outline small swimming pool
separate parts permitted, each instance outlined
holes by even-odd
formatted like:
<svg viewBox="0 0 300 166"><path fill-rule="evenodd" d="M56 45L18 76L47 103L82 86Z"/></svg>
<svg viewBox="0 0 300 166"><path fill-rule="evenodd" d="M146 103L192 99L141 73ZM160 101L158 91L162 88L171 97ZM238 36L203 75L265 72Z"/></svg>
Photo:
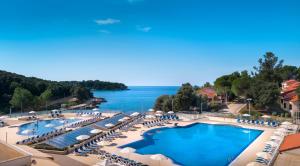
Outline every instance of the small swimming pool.
<svg viewBox="0 0 300 166"><path fill-rule="evenodd" d="M28 136L35 135L40 135L45 133L50 132L56 129L57 127L62 126L65 124L74 122L80 120L78 119L53 119L49 120L40 120L29 123L24 124L20 126L19 125L19 130L17 134L22 135L30 135ZM35 132L33 133L24 133L25 130L32 130Z"/></svg>
<svg viewBox="0 0 300 166"><path fill-rule="evenodd" d="M153 129L143 134L144 138L145 139L122 146L121 148L128 147L135 148L137 153L144 154L162 154L172 159L177 164L187 166L223 166L228 165L263 132L260 130L247 129L235 126L227 125L216 125L210 124L196 123L183 127Z"/></svg>

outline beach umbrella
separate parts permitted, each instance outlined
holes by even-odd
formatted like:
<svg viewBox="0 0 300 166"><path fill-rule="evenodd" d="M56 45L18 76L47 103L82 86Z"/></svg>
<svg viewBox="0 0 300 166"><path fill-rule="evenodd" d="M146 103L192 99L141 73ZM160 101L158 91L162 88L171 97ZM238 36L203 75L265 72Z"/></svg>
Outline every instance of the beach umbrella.
<svg viewBox="0 0 300 166"><path fill-rule="evenodd" d="M157 114L161 114L164 113L160 110L156 111Z"/></svg>
<svg viewBox="0 0 300 166"><path fill-rule="evenodd" d="M129 120L131 118L127 117L122 118L125 120Z"/></svg>
<svg viewBox="0 0 300 166"><path fill-rule="evenodd" d="M271 117L267 115L263 115L262 118L271 118Z"/></svg>
<svg viewBox="0 0 300 166"><path fill-rule="evenodd" d="M150 112L154 112L155 110L151 108L152 109L147 110Z"/></svg>
<svg viewBox="0 0 300 166"><path fill-rule="evenodd" d="M167 160L168 158L161 154L154 154L156 155L152 155L149 157L153 160L159 161L159 166L160 166L160 162L164 160Z"/></svg>
<svg viewBox="0 0 300 166"><path fill-rule="evenodd" d="M126 147L122 149L121 148L120 152L126 154L128 154L128 158L127 156L128 159L130 154L135 152L136 150L132 148L128 147Z"/></svg>
<svg viewBox="0 0 300 166"><path fill-rule="evenodd" d="M279 128L277 129L275 130L277 131L286 133L284 132L288 132L287 129L283 128Z"/></svg>
<svg viewBox="0 0 300 166"><path fill-rule="evenodd" d="M250 117L250 115L248 114L243 114L242 116L246 117Z"/></svg>
<svg viewBox="0 0 300 166"><path fill-rule="evenodd" d="M130 115L131 116L137 116L141 113L135 112Z"/></svg>
<svg viewBox="0 0 300 166"><path fill-rule="evenodd" d="M97 108L95 108L91 110L95 111L99 111L99 109Z"/></svg>
<svg viewBox="0 0 300 166"><path fill-rule="evenodd" d="M145 118L148 119L152 119L156 117L152 115L151 115L146 115Z"/></svg>
<svg viewBox="0 0 300 166"><path fill-rule="evenodd" d="M251 162L246 165L248 166L265 166L263 164L256 162Z"/></svg>
<svg viewBox="0 0 300 166"><path fill-rule="evenodd" d="M276 142L270 141L266 141L268 142L264 142L267 144L273 146L271 147L275 147L279 146Z"/></svg>
<svg viewBox="0 0 300 166"><path fill-rule="evenodd" d="M271 140L281 140L282 138L283 137L275 136L271 136L271 138L270 136Z"/></svg>
<svg viewBox="0 0 300 166"><path fill-rule="evenodd" d="M265 159L270 160L272 156L268 153L264 152L259 152L255 154L258 156L256 157L260 157Z"/></svg>
<svg viewBox="0 0 300 166"><path fill-rule="evenodd" d="M168 114L174 114L174 112L173 111L169 111Z"/></svg>
<svg viewBox="0 0 300 166"><path fill-rule="evenodd" d="M162 116L162 114L158 113L154 114L157 116Z"/></svg>
<svg viewBox="0 0 300 166"><path fill-rule="evenodd" d="M274 134L275 135L282 136L286 135L284 133L279 131L275 131Z"/></svg>
<svg viewBox="0 0 300 166"><path fill-rule="evenodd" d="M110 142L106 141L100 141L102 142L98 142L97 145L101 146L105 146L110 145Z"/></svg>
<svg viewBox="0 0 300 166"><path fill-rule="evenodd" d="M27 134L32 134L33 132L33 130L30 130L28 129L21 132L23 134L29 135Z"/></svg>
<svg viewBox="0 0 300 166"><path fill-rule="evenodd" d="M286 121L280 124L284 125L291 125L293 123L289 122Z"/></svg>
<svg viewBox="0 0 300 166"><path fill-rule="evenodd" d="M49 124L45 125L45 127L50 128L50 127L54 127L54 125L52 124Z"/></svg>
<svg viewBox="0 0 300 166"><path fill-rule="evenodd" d="M109 124L105 124L105 127L113 127L115 125L111 123L107 123Z"/></svg>
<svg viewBox="0 0 300 166"><path fill-rule="evenodd" d="M126 147L122 149L121 148L120 152L126 154L130 153L134 153L136 150L134 148Z"/></svg>
<svg viewBox="0 0 300 166"><path fill-rule="evenodd" d="M35 114L37 112L33 111L30 111L29 114Z"/></svg>
<svg viewBox="0 0 300 166"><path fill-rule="evenodd" d="M126 120L122 118L122 119L117 120L120 122L124 122Z"/></svg>
<svg viewBox="0 0 300 166"><path fill-rule="evenodd" d="M100 112L99 111L95 111L95 112L92 113L94 114L100 114Z"/></svg>
<svg viewBox="0 0 300 166"><path fill-rule="evenodd" d="M103 131L98 129L94 129L90 131L90 133L95 134L102 132Z"/></svg>
<svg viewBox="0 0 300 166"><path fill-rule="evenodd" d="M85 140L91 137L87 135L79 135L81 136L77 136L76 139L77 140L82 141L80 140Z"/></svg>

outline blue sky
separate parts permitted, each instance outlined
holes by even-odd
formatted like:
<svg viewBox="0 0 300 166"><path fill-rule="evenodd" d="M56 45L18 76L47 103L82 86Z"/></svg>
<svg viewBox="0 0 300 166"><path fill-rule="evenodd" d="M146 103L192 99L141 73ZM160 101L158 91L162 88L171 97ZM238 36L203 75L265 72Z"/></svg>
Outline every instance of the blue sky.
<svg viewBox="0 0 300 166"><path fill-rule="evenodd" d="M212 81L218 76L245 69L251 70L253 66L257 64L257 59L267 51L272 51L288 64L295 65L300 65L300 1L296 0L169 0L40 0L10 0L0 2L0 69L51 80L81 80L94 79L123 82L129 85L179 85L185 82L200 85L207 81Z"/></svg>

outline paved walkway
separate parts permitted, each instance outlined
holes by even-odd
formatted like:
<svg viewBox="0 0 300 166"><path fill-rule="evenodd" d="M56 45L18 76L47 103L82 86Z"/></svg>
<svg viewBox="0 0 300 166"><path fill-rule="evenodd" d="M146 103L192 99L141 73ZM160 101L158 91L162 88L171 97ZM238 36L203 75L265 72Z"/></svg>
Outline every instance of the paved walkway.
<svg viewBox="0 0 300 166"><path fill-rule="evenodd" d="M228 106L228 111L235 115L239 114L239 113L243 108L247 106L246 104L232 103L226 106Z"/></svg>

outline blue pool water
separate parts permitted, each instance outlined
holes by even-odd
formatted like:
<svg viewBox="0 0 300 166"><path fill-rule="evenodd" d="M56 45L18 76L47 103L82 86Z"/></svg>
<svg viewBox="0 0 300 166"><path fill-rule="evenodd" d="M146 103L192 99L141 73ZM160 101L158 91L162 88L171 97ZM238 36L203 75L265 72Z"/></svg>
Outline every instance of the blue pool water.
<svg viewBox="0 0 300 166"><path fill-rule="evenodd" d="M40 120L33 122L24 124L19 127L18 135L39 135L52 131L56 129L56 127L63 126L64 124L62 120L63 119L54 119L50 120ZM65 119L65 124L73 122L78 121L78 119ZM33 130L34 128L34 133L27 134L23 134L22 131L27 130ZM51 127L47 127L45 126L50 124L54 125Z"/></svg>
<svg viewBox="0 0 300 166"><path fill-rule="evenodd" d="M107 101L106 103L102 103L100 107L101 110L105 110L121 111L126 113L139 112L147 111L150 108L152 108L155 102L156 98L162 95L166 94L171 95L176 93L179 87L175 86L130 86L129 89L131 90L119 91L93 91L94 96L99 97L104 97Z"/></svg>
<svg viewBox="0 0 300 166"><path fill-rule="evenodd" d="M248 129L227 125L216 125L197 123L185 127L167 128L154 129L144 133L144 139L139 141L122 146L121 148L128 147L136 148L138 154L162 154L172 159L176 164L188 166L224 166L229 164L233 160L253 141L263 132L261 131Z"/></svg>

